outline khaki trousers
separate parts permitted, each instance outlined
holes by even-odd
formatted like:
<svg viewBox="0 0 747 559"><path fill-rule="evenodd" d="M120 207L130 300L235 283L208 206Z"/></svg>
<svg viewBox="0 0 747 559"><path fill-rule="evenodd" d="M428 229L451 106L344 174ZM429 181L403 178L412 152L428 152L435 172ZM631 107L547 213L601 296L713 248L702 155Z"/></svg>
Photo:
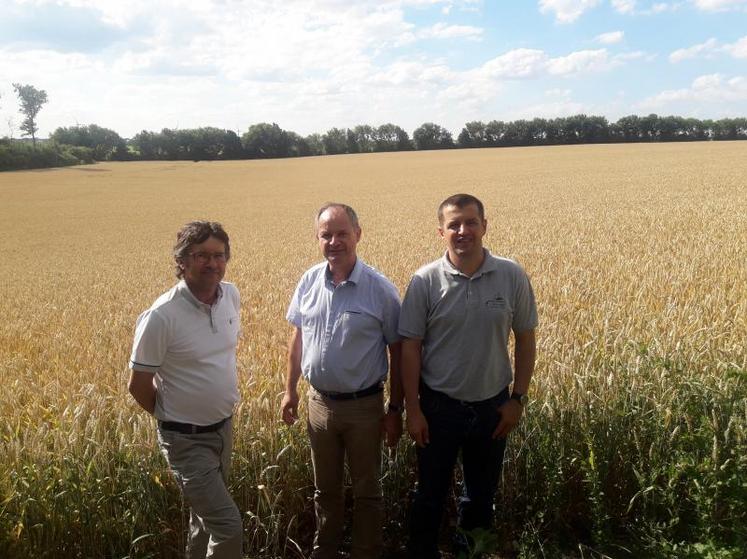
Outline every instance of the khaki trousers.
<svg viewBox="0 0 747 559"><path fill-rule="evenodd" d="M331 559L337 557L341 546L344 517L344 466L346 457L351 480L354 500L353 509L351 559L371 559L380 557L383 549L383 501L381 483L381 434L383 414L383 393L350 400L330 400L309 387L308 426L314 471L315 493L314 497L317 526L312 559Z"/></svg>
<svg viewBox="0 0 747 559"><path fill-rule="evenodd" d="M158 439L161 450L181 488L185 499L190 506L190 526L186 554L187 559L240 559L242 555L242 540L243 530L241 516L226 486L230 465L232 446L232 423L230 419L216 432L196 434L184 434L158 428Z"/></svg>

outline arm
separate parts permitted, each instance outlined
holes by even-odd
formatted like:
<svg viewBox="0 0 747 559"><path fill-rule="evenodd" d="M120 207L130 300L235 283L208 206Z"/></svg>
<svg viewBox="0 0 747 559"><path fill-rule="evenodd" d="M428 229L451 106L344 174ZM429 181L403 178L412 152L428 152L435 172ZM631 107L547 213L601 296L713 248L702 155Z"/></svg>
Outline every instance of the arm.
<svg viewBox="0 0 747 559"><path fill-rule="evenodd" d="M157 393L157 389L155 383L155 374L153 373L135 370L131 370L131 375L128 384L128 390L140 407L150 414L154 414Z"/></svg>
<svg viewBox="0 0 747 559"><path fill-rule="evenodd" d="M514 355L515 369L513 391L520 394L526 394L529 388L530 381L534 370L536 351L535 330L531 329L523 332L514 332L515 340L515 351ZM510 399L499 408L501 418L497 427L492 438L505 438L517 425L523 412L523 406L516 400Z"/></svg>
<svg viewBox="0 0 747 559"><path fill-rule="evenodd" d="M285 392L281 404L281 413L283 421L288 425L292 425L298 418L298 407L299 399L297 387L301 374L302 338L301 328L295 327L290 337L288 349L288 360Z"/></svg>
<svg viewBox="0 0 747 559"><path fill-rule="evenodd" d="M389 373L390 379L390 403L397 406L402 406L403 398L402 380L400 371L401 367L401 341L388 346L390 358L390 369ZM383 429L387 446L394 447L400 439L402 432L402 416L401 412L390 412L387 410L384 417L383 424Z"/></svg>
<svg viewBox="0 0 747 559"><path fill-rule="evenodd" d="M420 447L424 447L429 441L428 425L419 404L419 391L422 339L405 338L402 343L402 360L401 373L407 413L407 428L410 435Z"/></svg>

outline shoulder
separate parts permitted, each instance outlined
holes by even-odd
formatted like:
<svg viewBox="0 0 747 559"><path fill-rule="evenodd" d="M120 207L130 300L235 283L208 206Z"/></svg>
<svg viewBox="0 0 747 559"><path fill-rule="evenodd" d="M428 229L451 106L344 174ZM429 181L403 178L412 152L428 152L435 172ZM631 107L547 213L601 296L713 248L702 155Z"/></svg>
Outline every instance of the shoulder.
<svg viewBox="0 0 747 559"><path fill-rule="evenodd" d="M231 282L221 281L221 288L225 297L232 302L235 307L239 309L240 303L240 293L237 287Z"/></svg>
<svg viewBox="0 0 747 559"><path fill-rule="evenodd" d="M300 281L305 282L314 281L324 276L327 264L326 261L322 261L306 270L302 276Z"/></svg>
<svg viewBox="0 0 747 559"><path fill-rule="evenodd" d="M496 256L488 253L486 257L490 260L495 268L500 271L509 273L518 276L525 276L526 274L523 268L513 259L506 257Z"/></svg>
<svg viewBox="0 0 747 559"><path fill-rule="evenodd" d="M323 261L306 270L302 275L298 283L298 289L306 290L315 283L324 279L327 261Z"/></svg>
<svg viewBox="0 0 747 559"><path fill-rule="evenodd" d="M368 280L371 284L377 288L383 289L384 291L398 295L398 291L393 282L377 269L363 262L362 263L362 273Z"/></svg>
<svg viewBox="0 0 747 559"><path fill-rule="evenodd" d="M442 257L418 268L413 275L413 279L417 277L417 278L426 279L432 278L442 273L443 269Z"/></svg>
<svg viewBox="0 0 747 559"><path fill-rule="evenodd" d="M179 300L178 284L168 291L159 296L149 308L140 314L136 322L137 328L145 328L149 330L155 327L164 326L169 322L174 313L177 306L175 302Z"/></svg>
<svg viewBox="0 0 747 559"><path fill-rule="evenodd" d="M161 314L170 310L174 306L176 301L179 299L179 286L178 284L158 297L147 311L142 314L150 313Z"/></svg>

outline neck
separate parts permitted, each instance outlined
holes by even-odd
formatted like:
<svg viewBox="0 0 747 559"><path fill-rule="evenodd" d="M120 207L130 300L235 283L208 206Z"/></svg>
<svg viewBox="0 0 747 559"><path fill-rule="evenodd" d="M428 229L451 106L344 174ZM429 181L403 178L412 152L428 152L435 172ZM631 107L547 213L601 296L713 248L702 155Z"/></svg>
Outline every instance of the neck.
<svg viewBox="0 0 747 559"><path fill-rule="evenodd" d="M339 264L335 264L329 263L328 266L333 283L336 285L343 282L347 280L355 266L357 260L353 260L351 263Z"/></svg>
<svg viewBox="0 0 747 559"><path fill-rule="evenodd" d="M212 305L217 299L218 293L218 288L208 289L200 289L199 287L186 283L190 291L198 301L208 305Z"/></svg>
<svg viewBox="0 0 747 559"><path fill-rule="evenodd" d="M485 258L484 252L481 248L480 251L473 255L461 255L455 254L450 251L448 253L448 257L453 266L463 274L470 277L482 266Z"/></svg>

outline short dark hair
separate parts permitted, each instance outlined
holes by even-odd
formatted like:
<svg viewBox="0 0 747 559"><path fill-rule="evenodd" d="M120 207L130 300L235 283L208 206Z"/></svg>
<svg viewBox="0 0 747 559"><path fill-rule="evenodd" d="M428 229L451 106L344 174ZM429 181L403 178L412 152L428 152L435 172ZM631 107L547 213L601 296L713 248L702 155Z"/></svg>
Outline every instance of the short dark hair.
<svg viewBox="0 0 747 559"><path fill-rule="evenodd" d="M225 246L226 260L230 260L230 246L228 234L225 231L220 223L208 221L193 221L186 224L178 231L176 243L173 249L173 254L175 261L175 271L177 278L183 278L183 271L179 265L184 258L188 255L189 251L193 245L203 243L210 237L214 237L223 242Z"/></svg>
<svg viewBox="0 0 747 559"><path fill-rule="evenodd" d="M461 209L465 207L473 204L477 206L479 215L481 220L485 220L484 211L484 207L482 202L474 196L469 194L459 193L446 198L439 206L438 211L438 217L439 223L443 223L444 213L444 209L448 206L454 206Z"/></svg>
<svg viewBox="0 0 747 559"><path fill-rule="evenodd" d="M318 226L319 219L323 213L327 210L331 208L339 208L344 210L348 216L354 229L360 229L358 217L354 209L348 205L340 203L332 202L327 202L318 210L314 224Z"/></svg>

